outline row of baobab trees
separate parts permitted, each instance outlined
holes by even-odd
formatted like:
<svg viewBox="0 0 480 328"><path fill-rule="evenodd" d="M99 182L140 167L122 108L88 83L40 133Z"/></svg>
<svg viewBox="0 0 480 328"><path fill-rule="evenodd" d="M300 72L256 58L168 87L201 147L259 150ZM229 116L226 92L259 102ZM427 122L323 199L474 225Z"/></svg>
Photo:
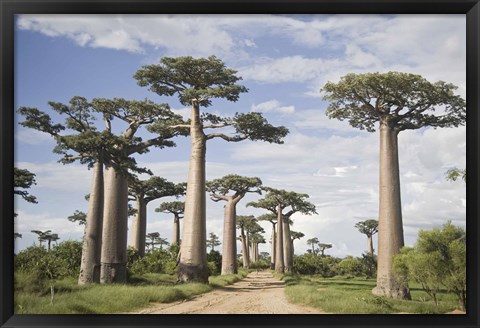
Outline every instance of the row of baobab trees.
<svg viewBox="0 0 480 328"><path fill-rule="evenodd" d="M20 124L51 134L57 143L54 151L61 155L63 164L78 160L94 168L84 245L80 283L93 282L124 282L126 278L126 256L128 204L128 174L149 171L137 166L133 155L145 153L152 147L171 147L175 145L171 138L189 135L191 143L189 172L186 186L184 222L178 268L180 281L207 281L208 273L205 248L206 232L206 200L205 161L207 141L216 138L231 142L246 140L282 143L289 130L285 126L272 127L260 113L237 113L232 117L223 117L200 110L211 106L215 97L237 102L240 94L248 91L246 87L237 83L241 79L218 58L212 57L195 59L191 57L161 58L159 64L145 65L133 75L140 86L146 87L160 96L178 96L180 104L191 107L191 118L184 120L170 111L168 104L157 104L150 101L128 101L124 99L93 99L90 103L80 97L74 97L69 105L49 102L54 111L67 117L65 124L53 123L49 115L34 108L21 107L18 111L27 119ZM393 258L404 244L401 206L398 152L398 136L401 131L433 127L456 127L465 124L466 106L464 99L454 93L457 87L442 81L431 83L419 75L395 72L381 73L347 74L336 83L328 81L321 90L328 104L326 116L347 121L353 127L373 133L379 125L380 135L380 182L377 285L372 292L377 295L410 298L406 283L397 279L392 268ZM276 224L275 270L286 271L291 270L291 254L283 237L289 234L289 224L282 224L295 212L316 213L301 194L269 189L264 198L249 205L267 209L272 220L272 226ZM226 201L224 231L228 232L224 244L235 245L230 239L235 231L235 207L240 195L216 192L218 201ZM119 135L115 135L111 127L113 118L126 122L128 127ZM143 126L159 136L144 141L134 134ZM93 124L94 113L101 115L105 124L104 130L99 132ZM284 212L290 203L283 200L292 196L307 207L292 207ZM233 249L226 249L224 256L226 260L232 257ZM226 271L235 271L234 264L225 265ZM230 134L219 132L223 128L229 128ZM62 134L67 127L74 134Z"/></svg>

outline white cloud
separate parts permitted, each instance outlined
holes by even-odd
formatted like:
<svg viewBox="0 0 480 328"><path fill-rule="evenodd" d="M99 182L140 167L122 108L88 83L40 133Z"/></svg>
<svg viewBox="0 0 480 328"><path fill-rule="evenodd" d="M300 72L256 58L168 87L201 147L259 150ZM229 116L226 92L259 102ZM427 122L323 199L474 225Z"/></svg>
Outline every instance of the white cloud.
<svg viewBox="0 0 480 328"><path fill-rule="evenodd" d="M282 106L280 102L277 100L271 100L257 104L253 104L251 107L251 111L258 112L266 113L269 112L274 112L286 114L291 114L295 112L295 106Z"/></svg>

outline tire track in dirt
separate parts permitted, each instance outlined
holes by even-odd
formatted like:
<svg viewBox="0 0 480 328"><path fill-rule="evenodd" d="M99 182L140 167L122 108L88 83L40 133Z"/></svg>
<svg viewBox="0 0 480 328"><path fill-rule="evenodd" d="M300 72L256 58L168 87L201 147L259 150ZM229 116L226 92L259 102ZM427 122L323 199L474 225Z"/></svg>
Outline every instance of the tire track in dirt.
<svg viewBox="0 0 480 328"><path fill-rule="evenodd" d="M216 288L214 291L196 296L188 300L171 303L155 303L145 309L128 314L326 314L322 311L314 308L289 303L286 298L284 282L275 279L269 271L262 271L260 272L253 272L239 282L228 286Z"/></svg>

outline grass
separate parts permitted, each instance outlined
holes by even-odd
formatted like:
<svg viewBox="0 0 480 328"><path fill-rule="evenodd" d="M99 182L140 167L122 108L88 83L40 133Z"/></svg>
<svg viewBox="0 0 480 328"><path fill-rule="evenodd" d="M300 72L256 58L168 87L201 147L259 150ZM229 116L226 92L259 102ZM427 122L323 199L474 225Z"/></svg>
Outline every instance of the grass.
<svg viewBox="0 0 480 328"><path fill-rule="evenodd" d="M150 273L145 275L131 277L129 284L93 285L78 286L76 279L71 278L60 280L55 283L55 294L53 304L50 304L50 290L47 286L39 292L25 291L26 284L29 280L26 275L16 273L15 312L19 314L97 314L122 313L137 310L148 306L150 302L167 303L190 298L193 296L211 291L215 288L231 284L243 278L248 274L248 270L239 270L237 275L215 276L209 277L209 284L196 283L176 284L176 276L170 275Z"/></svg>
<svg viewBox="0 0 480 328"><path fill-rule="evenodd" d="M382 314L406 312L420 314L439 314L449 312L455 310L458 306L456 298L453 294L443 292L439 294L439 305L437 306L431 301L430 297L415 284L410 284L410 289L412 300L400 300L391 298L374 296L371 292L377 282L373 279L356 278L352 279L330 278L323 278L318 276L289 275L280 277L286 282L286 295L289 302L302 304L313 307L319 308L329 313L348 314Z"/></svg>

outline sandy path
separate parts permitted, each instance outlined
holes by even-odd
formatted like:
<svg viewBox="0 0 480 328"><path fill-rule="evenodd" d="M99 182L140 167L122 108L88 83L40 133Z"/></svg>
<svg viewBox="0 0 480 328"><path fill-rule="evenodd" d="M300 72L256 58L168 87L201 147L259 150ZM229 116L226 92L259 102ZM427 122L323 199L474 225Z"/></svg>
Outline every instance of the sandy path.
<svg viewBox="0 0 480 328"><path fill-rule="evenodd" d="M165 304L163 303L155 303L146 309L128 314L318 314L325 313L320 310L303 306L288 303L284 293L284 282L275 279L270 272L266 271L260 272L252 272L244 279L232 285L218 288L211 292L199 295L189 300Z"/></svg>

